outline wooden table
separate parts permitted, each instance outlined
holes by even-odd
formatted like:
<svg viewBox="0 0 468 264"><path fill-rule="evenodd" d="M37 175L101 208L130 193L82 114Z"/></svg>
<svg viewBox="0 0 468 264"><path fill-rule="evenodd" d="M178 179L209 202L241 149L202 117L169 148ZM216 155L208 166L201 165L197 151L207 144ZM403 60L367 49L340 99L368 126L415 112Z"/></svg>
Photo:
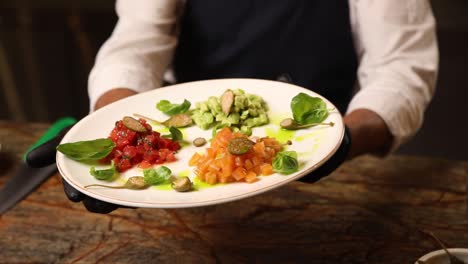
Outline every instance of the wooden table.
<svg viewBox="0 0 468 264"><path fill-rule="evenodd" d="M108 215L100 215L87 212L82 205L69 202L63 192L58 173L52 177L30 196L0 218L0 263L252 263L413 263L420 256L440 248L427 232L432 232L450 247L468 247L468 214L465 189L467 176L463 162L421 157L392 155L385 159L365 156L346 163L330 176L315 184L292 183L270 192L243 200L214 206L186 209L120 209ZM0 187L12 175L22 153L47 128L47 124L29 124L0 121L0 142L3 146L0 162Z"/></svg>

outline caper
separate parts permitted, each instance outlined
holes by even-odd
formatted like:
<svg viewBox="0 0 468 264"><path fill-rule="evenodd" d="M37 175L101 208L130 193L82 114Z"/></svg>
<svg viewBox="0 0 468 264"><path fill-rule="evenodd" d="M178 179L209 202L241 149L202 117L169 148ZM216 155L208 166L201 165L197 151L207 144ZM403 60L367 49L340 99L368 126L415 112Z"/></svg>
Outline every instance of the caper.
<svg viewBox="0 0 468 264"><path fill-rule="evenodd" d="M253 147L254 143L254 142L244 137L238 137L231 139L228 144L228 150L231 154L236 155L241 155L246 153Z"/></svg>
<svg viewBox="0 0 468 264"><path fill-rule="evenodd" d="M322 125L334 126L334 123L332 122L325 123L327 122L317 123L299 124L293 119L291 118L286 118L280 122L280 126L285 129L290 130L294 130L311 127L313 126Z"/></svg>
<svg viewBox="0 0 468 264"><path fill-rule="evenodd" d="M280 126L283 128L288 129L294 129L298 125L296 121L293 119L291 118L287 118L285 119L280 122Z"/></svg>
<svg viewBox="0 0 468 264"><path fill-rule="evenodd" d="M193 140L193 145L197 147L200 147L206 144L207 143L206 139L201 137L198 137Z"/></svg>
<svg viewBox="0 0 468 264"><path fill-rule="evenodd" d="M128 116L125 116L122 121L123 121L124 126L133 131L138 132L146 132L147 130L145 126L143 125L137 120L132 117Z"/></svg>
<svg viewBox="0 0 468 264"><path fill-rule="evenodd" d="M127 181L124 186L125 186L129 189L143 189L148 187L144 179L144 177L140 176L131 176Z"/></svg>
<svg viewBox="0 0 468 264"><path fill-rule="evenodd" d="M234 100L234 93L232 90L228 89L222 94L221 99L221 106L223 113L225 113L227 116L230 112L232 104L233 106Z"/></svg>
<svg viewBox="0 0 468 264"><path fill-rule="evenodd" d="M147 188L148 186L145 182L144 177L140 176L133 176L128 179L124 185L118 186L113 186L98 184L93 184L85 186L85 188L92 187L102 187L116 189L126 189L139 190Z"/></svg>
<svg viewBox="0 0 468 264"><path fill-rule="evenodd" d="M192 189L193 185L189 177L185 176L183 177L181 177L173 181L172 181L171 185L173 189L179 192L184 192L188 191Z"/></svg>
<svg viewBox="0 0 468 264"><path fill-rule="evenodd" d="M132 114L137 117L142 118L146 120L157 124L160 125L168 127L177 127L175 128L185 127L190 125L194 122L193 121L190 115L185 113L181 114L177 114L172 116L168 119L164 121L159 121L136 113Z"/></svg>
<svg viewBox="0 0 468 264"><path fill-rule="evenodd" d="M171 116L169 119L168 119L161 123L165 126L168 127L177 127L177 128L181 127L185 127L190 125L194 122L193 121L190 115L186 114L179 114Z"/></svg>

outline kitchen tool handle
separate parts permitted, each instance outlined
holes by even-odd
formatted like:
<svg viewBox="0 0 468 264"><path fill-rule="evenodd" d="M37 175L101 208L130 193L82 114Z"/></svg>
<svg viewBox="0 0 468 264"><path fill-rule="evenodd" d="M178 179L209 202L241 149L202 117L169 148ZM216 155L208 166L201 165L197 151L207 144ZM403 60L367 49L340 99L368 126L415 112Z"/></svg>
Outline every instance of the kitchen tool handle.
<svg viewBox="0 0 468 264"><path fill-rule="evenodd" d="M76 120L72 118L62 118L53 124L46 132L26 153L24 159L27 164L31 167L35 168L39 168L50 165L55 162L56 148L60 143L62 139L68 131L76 122Z"/></svg>

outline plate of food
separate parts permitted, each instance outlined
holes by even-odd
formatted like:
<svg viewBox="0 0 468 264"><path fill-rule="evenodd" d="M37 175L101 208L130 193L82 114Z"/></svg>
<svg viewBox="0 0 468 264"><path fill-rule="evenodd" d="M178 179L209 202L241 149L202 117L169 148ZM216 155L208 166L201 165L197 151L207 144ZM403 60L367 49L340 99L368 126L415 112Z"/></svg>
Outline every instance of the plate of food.
<svg viewBox="0 0 468 264"><path fill-rule="evenodd" d="M320 166L336 152L344 136L344 126L341 114L331 102L322 96L302 87L281 82L253 79L220 79L184 83L165 87L132 96L106 106L83 118L70 129L57 148L57 166L64 180L81 192L94 198L124 206L154 208L180 208L212 205L242 199L274 189L301 178Z"/></svg>

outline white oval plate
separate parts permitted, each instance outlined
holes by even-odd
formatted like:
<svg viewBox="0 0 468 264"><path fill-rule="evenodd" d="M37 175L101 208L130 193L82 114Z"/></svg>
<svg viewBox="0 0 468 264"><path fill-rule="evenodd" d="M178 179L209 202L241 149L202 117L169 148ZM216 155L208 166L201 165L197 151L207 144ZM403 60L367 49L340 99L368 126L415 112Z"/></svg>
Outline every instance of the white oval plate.
<svg viewBox="0 0 468 264"><path fill-rule="evenodd" d="M417 264L423 262L426 264L450 264L449 257L443 249L439 250L430 252L419 259L419 262L417 261L414 263ZM468 263L468 249L464 248L448 248L447 250L452 254L457 257L461 260Z"/></svg>
<svg viewBox="0 0 468 264"><path fill-rule="evenodd" d="M189 100L194 108L196 102L205 101L210 96L219 96L227 89L243 89L245 92L262 96L269 106L270 125L253 128L253 136L261 136L272 135L282 142L291 139L293 144L286 149L297 151L300 168L298 172L287 176L278 174L263 176L257 181L253 183L233 183L216 185L209 187L205 184L198 183L195 191L182 193L163 187L153 187L143 190L134 190L99 188L83 188L90 184L121 185L129 177L142 174L142 169L135 167L121 174L120 179L113 182L99 181L89 174L90 165L71 160L61 153L57 152L57 163L59 171L65 180L75 188L86 195L115 204L134 207L161 208L179 208L211 205L246 198L278 187L295 180L309 173L329 159L337 150L342 140L344 133L344 127L341 114L337 110L333 110L324 122L335 122L334 127L326 126L318 126L311 128L289 132L282 131L279 127L279 122L284 118L292 116L290 105L291 99L300 92L306 93L312 96L321 97L326 103L329 109L337 108L325 98L304 88L281 82L252 79L219 79L178 84L157 89L130 97L116 102L100 109L82 119L66 134L61 143L73 142L107 137L113 128L116 121L136 113L158 120L164 120L168 118L155 107L159 100L166 99L174 103L180 103L185 99ZM188 161L196 151L203 152L206 146L199 149L191 145L182 148L176 155L178 161L170 163L163 164L171 169L174 175L185 175L194 178L193 168L188 166ZM211 138L211 129L206 131L195 126L183 129L184 139L190 142L197 137ZM152 124L154 130L162 132L164 128Z"/></svg>

